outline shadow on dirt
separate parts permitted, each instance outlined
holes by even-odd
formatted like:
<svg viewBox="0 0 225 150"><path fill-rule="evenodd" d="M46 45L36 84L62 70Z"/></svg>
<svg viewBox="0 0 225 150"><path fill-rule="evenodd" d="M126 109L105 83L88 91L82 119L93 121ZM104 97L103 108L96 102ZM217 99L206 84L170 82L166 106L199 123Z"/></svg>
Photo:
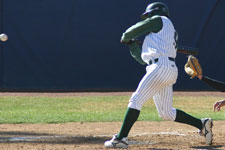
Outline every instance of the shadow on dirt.
<svg viewBox="0 0 225 150"><path fill-rule="evenodd" d="M6 135L11 136L40 136L51 135L55 135L53 134L42 133L28 132L22 132L14 131L6 132L0 131L0 136L8 136Z"/></svg>
<svg viewBox="0 0 225 150"><path fill-rule="evenodd" d="M51 144L92 144L102 144L108 139L107 137L89 136L85 136L67 135L52 134L42 133L24 132L0 132L0 143L32 143Z"/></svg>
<svg viewBox="0 0 225 150"><path fill-rule="evenodd" d="M223 150L219 148L223 147L223 145L216 145L214 146L196 146L191 148L202 150L204 149L205 150Z"/></svg>
<svg viewBox="0 0 225 150"><path fill-rule="evenodd" d="M174 150L172 149L160 148L150 148L147 150Z"/></svg>

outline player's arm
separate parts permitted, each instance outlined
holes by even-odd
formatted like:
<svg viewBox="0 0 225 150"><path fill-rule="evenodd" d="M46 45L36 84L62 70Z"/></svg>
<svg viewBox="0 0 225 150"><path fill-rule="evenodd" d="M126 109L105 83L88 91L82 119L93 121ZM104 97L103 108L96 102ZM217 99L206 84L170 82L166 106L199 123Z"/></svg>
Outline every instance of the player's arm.
<svg viewBox="0 0 225 150"><path fill-rule="evenodd" d="M146 19L137 23L126 30L123 34L121 40L122 43L125 43L137 38L143 35L145 35L152 32L156 33L160 31L161 30L163 25L162 20L160 16L154 16L156 17L148 18Z"/></svg>
<svg viewBox="0 0 225 150"><path fill-rule="evenodd" d="M134 41L133 43L128 45L129 47L131 56L138 62L143 65L147 64L142 60L141 55L142 49L141 51L140 45L138 41Z"/></svg>
<svg viewBox="0 0 225 150"><path fill-rule="evenodd" d="M222 92L225 92L225 83L224 83L220 81L215 80L208 77L207 76L199 75L198 78L202 81L203 81L209 85L210 86Z"/></svg>
<svg viewBox="0 0 225 150"><path fill-rule="evenodd" d="M141 56L141 50L139 41L135 40L137 38L142 35L144 35L153 32L157 32L161 30L162 26L162 21L160 17L151 17L153 18L149 18L137 23L137 24L134 25L127 29L125 33L124 32L121 39L121 43L127 44L129 46L130 52L132 57L141 64L143 65L146 64L142 59Z"/></svg>

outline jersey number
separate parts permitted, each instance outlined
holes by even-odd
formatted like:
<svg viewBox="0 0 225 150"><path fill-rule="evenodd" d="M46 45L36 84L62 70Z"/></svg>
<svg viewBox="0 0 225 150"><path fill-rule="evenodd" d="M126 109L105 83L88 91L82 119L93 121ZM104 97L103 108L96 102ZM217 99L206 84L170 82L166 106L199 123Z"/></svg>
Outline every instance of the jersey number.
<svg viewBox="0 0 225 150"><path fill-rule="evenodd" d="M178 34L175 30L174 35L174 43L173 44L176 50L178 47L177 43L178 39Z"/></svg>

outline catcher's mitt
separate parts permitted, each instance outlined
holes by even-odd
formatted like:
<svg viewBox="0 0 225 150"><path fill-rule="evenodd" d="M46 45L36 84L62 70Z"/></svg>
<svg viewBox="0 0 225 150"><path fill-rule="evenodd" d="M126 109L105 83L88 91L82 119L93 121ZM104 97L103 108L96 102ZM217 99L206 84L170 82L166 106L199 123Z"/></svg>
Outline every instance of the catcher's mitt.
<svg viewBox="0 0 225 150"><path fill-rule="evenodd" d="M186 73L190 76L191 76L191 80L192 79L197 76L200 75L202 75L202 69L200 64L197 58L192 55L189 55L188 58L187 63L186 63L184 68Z"/></svg>

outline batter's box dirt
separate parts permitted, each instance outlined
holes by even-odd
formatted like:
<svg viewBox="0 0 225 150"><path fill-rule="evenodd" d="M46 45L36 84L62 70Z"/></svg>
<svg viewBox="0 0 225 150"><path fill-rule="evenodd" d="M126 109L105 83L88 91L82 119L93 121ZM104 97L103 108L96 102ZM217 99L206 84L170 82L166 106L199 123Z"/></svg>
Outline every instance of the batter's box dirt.
<svg viewBox="0 0 225 150"><path fill-rule="evenodd" d="M119 131L121 124L120 122L98 122L96 123L76 123L54 124L0 124L0 150L17 150L21 149L34 150L96 150L107 149L103 147L104 141L111 139L113 135ZM190 126L172 122L171 121L155 122L143 122L137 121L129 134L129 149L133 150L137 150L141 149L146 150L167 150L174 149L185 150L189 149L198 150L202 149L215 150L220 150L225 149L225 121L214 121L213 134L214 132L214 140L211 146L205 144L204 137L198 135L197 130Z"/></svg>

